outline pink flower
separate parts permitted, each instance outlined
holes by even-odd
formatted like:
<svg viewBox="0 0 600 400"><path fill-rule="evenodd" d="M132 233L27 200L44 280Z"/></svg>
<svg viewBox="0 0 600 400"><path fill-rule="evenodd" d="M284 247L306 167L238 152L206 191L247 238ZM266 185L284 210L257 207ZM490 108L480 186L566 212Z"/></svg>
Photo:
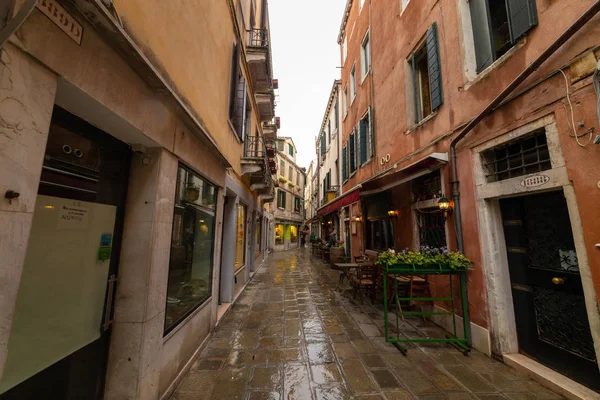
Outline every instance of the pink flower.
<svg viewBox="0 0 600 400"><path fill-rule="evenodd" d="M395 250L391 249L390 248L389 252L394 255L396 254Z"/></svg>

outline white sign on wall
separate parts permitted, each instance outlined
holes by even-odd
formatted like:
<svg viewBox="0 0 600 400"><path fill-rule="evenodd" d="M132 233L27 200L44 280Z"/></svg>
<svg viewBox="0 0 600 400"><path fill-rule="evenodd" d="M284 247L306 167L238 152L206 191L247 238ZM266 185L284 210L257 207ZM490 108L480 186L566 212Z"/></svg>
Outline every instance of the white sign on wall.
<svg viewBox="0 0 600 400"><path fill-rule="evenodd" d="M546 175L533 175L527 177L521 181L521 186L525 187L527 188L540 186L545 184L549 182L550 181L550 177Z"/></svg>
<svg viewBox="0 0 600 400"><path fill-rule="evenodd" d="M58 224L58 229L82 230L87 228L88 222L89 212L89 208L76 205L63 204L60 208Z"/></svg>

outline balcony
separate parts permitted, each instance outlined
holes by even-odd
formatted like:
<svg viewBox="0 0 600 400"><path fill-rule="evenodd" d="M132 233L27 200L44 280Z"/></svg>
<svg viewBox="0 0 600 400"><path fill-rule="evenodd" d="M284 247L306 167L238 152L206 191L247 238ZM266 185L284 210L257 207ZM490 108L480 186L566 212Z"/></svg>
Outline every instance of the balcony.
<svg viewBox="0 0 600 400"><path fill-rule="evenodd" d="M275 140L277 137L277 132L279 128L280 130L280 117L275 117L274 120L273 120L263 123L262 128L263 126L263 134L266 140Z"/></svg>
<svg viewBox="0 0 600 400"><path fill-rule="evenodd" d="M274 183L271 175L277 172L274 157L268 157L268 147L261 136L247 136L244 143L244 150L241 161L242 175L248 176L250 184L250 189L258 194L263 202L272 202L275 195L271 196L272 192L274 193Z"/></svg>
<svg viewBox="0 0 600 400"><path fill-rule="evenodd" d="M325 193L324 197L322 198L320 206L323 206L332 201L339 196L340 192L340 186L336 185L332 185Z"/></svg>
<svg viewBox="0 0 600 400"><path fill-rule="evenodd" d="M271 121L274 117L275 102L275 98L274 94L271 90L270 92L266 92L256 93L256 102L259 110L261 122Z"/></svg>
<svg viewBox="0 0 600 400"><path fill-rule="evenodd" d="M253 85L256 91L261 92L271 89L273 83L272 78L269 42L269 31L265 28L259 29L252 29L248 31L249 37L248 36L247 56L248 64L250 68Z"/></svg>

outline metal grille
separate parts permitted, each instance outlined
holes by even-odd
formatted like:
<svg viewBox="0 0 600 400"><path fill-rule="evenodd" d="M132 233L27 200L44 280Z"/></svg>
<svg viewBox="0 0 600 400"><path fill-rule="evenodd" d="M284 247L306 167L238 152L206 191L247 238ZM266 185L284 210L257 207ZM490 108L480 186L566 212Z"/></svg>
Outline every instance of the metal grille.
<svg viewBox="0 0 600 400"><path fill-rule="evenodd" d="M551 164L545 132L546 131L542 129L528 136L491 149L482 153L487 181L494 182L551 169Z"/></svg>
<svg viewBox="0 0 600 400"><path fill-rule="evenodd" d="M417 219L420 242L420 246L427 246L439 248L447 246L445 228L445 220L443 211L435 208L431 208L423 210L417 210Z"/></svg>

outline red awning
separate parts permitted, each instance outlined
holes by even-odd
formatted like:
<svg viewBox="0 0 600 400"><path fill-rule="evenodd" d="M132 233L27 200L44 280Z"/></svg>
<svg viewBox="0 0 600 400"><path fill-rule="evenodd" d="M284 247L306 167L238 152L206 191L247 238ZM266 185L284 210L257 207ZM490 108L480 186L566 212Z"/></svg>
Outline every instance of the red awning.
<svg viewBox="0 0 600 400"><path fill-rule="evenodd" d="M322 208L317 211L317 218L331 213L341 208L351 204L360 200L360 195L359 190L355 190L350 192L349 192L336 199Z"/></svg>

